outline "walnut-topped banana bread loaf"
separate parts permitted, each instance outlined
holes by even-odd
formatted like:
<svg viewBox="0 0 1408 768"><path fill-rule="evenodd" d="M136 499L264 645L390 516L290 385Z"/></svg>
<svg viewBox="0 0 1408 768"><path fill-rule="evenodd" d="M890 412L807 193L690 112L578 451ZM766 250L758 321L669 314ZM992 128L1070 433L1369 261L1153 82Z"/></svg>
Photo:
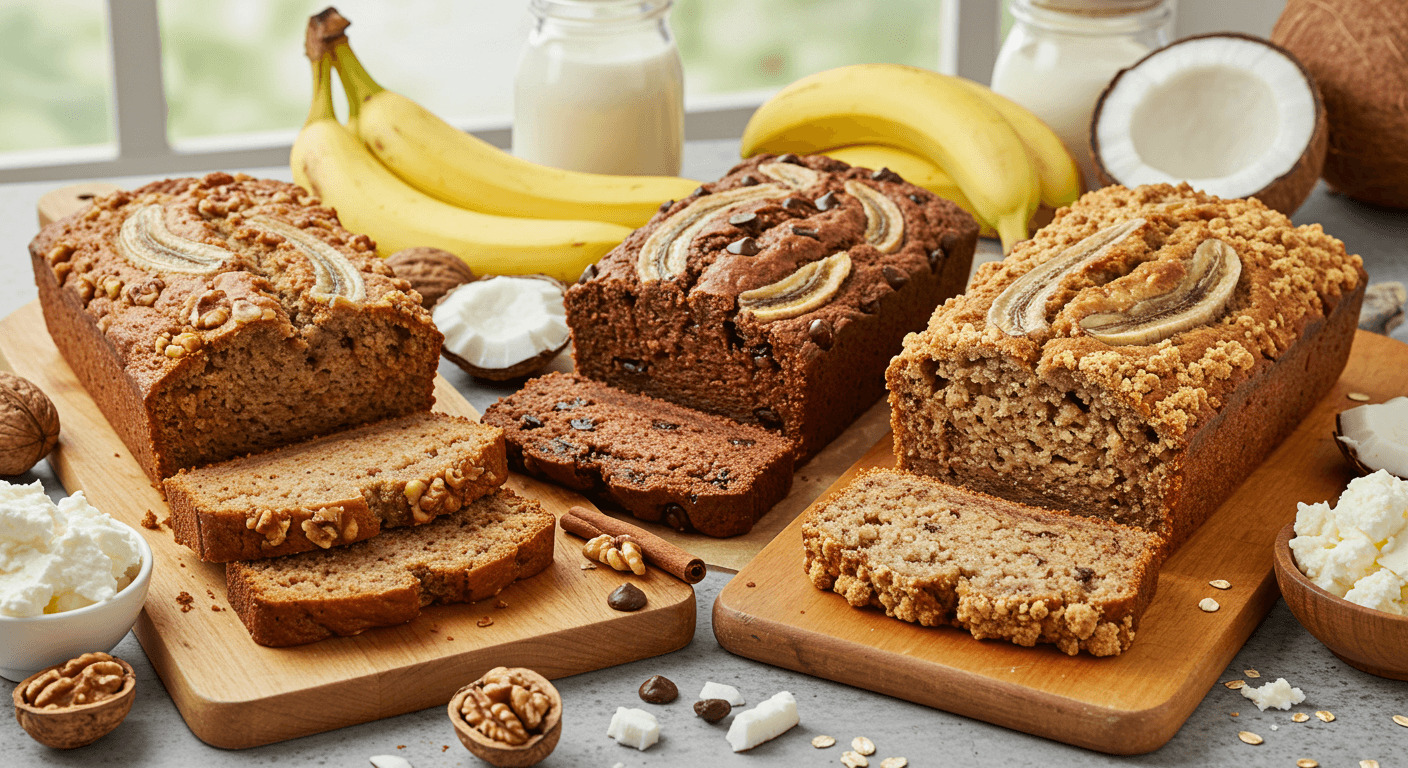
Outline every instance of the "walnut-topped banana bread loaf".
<svg viewBox="0 0 1408 768"><path fill-rule="evenodd" d="M172 179L100 197L82 211L45 227L29 246L46 324L61 353L153 482L186 468L278 446L344 427L431 408L441 337L407 282L396 278L376 255L371 240L342 229L334 213L296 185L216 172L202 178Z"/></svg>
<svg viewBox="0 0 1408 768"><path fill-rule="evenodd" d="M208 563L259 559L348 544L375 536L384 529L424 524L497 489L507 478L505 444L500 429L462 418L434 412L422 412L357 427L273 450L178 473L164 481L174 537Z"/></svg>
<svg viewBox="0 0 1408 768"><path fill-rule="evenodd" d="M877 606L894 618L927 626L951 625L968 629L975 638L1003 638L1023 646L1049 642L1071 656L1082 650L1097 656L1118 655L1132 644L1138 622L1155 591L1161 549L1158 535L1103 520L1036 508L980 494L900 470L870 470L807 514L802 527L806 571L816 587L841 594L853 607Z"/></svg>
<svg viewBox="0 0 1408 768"><path fill-rule="evenodd" d="M910 338L887 372L896 453L900 466L1010 500L1114 519L1157 532L1173 547L1181 543L1292 430L1336 381L1348 357L1366 280L1361 259L1315 225L1297 227L1256 200L1223 200L1181 186L1157 185L1129 189L1114 186L1084 196L1001 262L983 265L965 293L937 310L927 330Z"/></svg>
<svg viewBox="0 0 1408 768"><path fill-rule="evenodd" d="M684 200L665 204L653 219L595 265L566 294L577 372L618 387L780 432L799 445L799 463L822 448L883 394L883 371L907 332L919 330L939 302L963 289L979 229L963 210L886 170L873 172L824 157L783 155L752 158Z"/></svg>

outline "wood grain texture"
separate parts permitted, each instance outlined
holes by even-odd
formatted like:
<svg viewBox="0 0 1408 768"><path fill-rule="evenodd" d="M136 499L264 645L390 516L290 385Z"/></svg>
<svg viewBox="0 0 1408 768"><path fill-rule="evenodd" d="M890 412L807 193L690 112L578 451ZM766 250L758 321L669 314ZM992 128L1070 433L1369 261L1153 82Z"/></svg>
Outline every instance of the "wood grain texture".
<svg viewBox="0 0 1408 768"><path fill-rule="evenodd" d="M1389 614L1352 603L1328 592L1316 585L1298 569L1288 544L1294 533L1294 523L1289 523L1279 532L1274 549L1275 575L1281 592L1291 612L1310 633L1346 664L1371 674L1397 680L1408 680L1408 617ZM1333 497L1324 500L1335 502Z"/></svg>
<svg viewBox="0 0 1408 768"><path fill-rule="evenodd" d="M713 627L719 642L732 653L1072 744L1114 754L1139 754L1157 749L1175 734L1274 603L1279 593L1272 572L1273 548L1279 529L1295 517L1296 503L1335 499L1353 475L1332 442L1334 414L1356 404L1345 397L1349 391L1365 393L1378 402L1408 391L1408 345L1361 331L1357 335L1348 365L1332 391L1161 570L1157 591L1130 650L1116 658L1068 657L1052 647L1025 648L998 641L975 641L965 629L920 627L891 619L876 609L853 610L840 595L815 589L804 573L799 517L730 582L715 603ZM862 468L894 465L889 438L879 441L823 498L840 489ZM1214 597L1222 608L1207 614L1196 606L1203 597ZM1225 592L1208 586L1212 579L1227 579L1234 586Z"/></svg>
<svg viewBox="0 0 1408 768"><path fill-rule="evenodd" d="M0 321L0 350L19 374L36 383L56 403L62 427L58 448L48 458L68 491L84 490L94 505L136 529L150 543L155 559L148 599L134 631L192 732L217 747L245 748L445 704L457 689L497 665L529 667L552 679L674 651L691 641L695 624L694 589L657 569L630 579L648 593L648 606L636 613L619 613L606 606L606 594L627 579L608 569L582 570L581 541L558 530L554 564L544 573L506 588L498 598L471 605L429 607L412 623L291 648L267 648L255 645L225 599L224 566L199 562L191 551L175 543L168 527L154 532L140 526L149 509L160 520L170 515L166 505L52 344L36 301ZM556 514L586 502L573 493L513 474L506 485ZM437 410L474 418L478 415L448 383L436 379ZM193 610L184 613L175 598L184 591L194 598ZM492 618L492 626L479 627L481 618Z"/></svg>

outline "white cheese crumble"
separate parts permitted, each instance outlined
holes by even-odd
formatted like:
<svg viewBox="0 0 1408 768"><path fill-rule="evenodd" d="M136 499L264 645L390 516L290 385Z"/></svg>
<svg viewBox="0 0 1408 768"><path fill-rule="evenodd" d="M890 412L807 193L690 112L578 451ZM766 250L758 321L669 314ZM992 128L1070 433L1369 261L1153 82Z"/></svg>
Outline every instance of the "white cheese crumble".
<svg viewBox="0 0 1408 768"><path fill-rule="evenodd" d="M1333 508L1327 503L1299 504L1294 530L1297 535L1289 542L1297 565L1318 587L1357 604L1396 615L1408 615L1408 483L1383 470L1352 480Z"/></svg>
<svg viewBox="0 0 1408 768"><path fill-rule="evenodd" d="M1285 678L1278 678L1274 682L1270 682L1258 687L1245 686L1240 689L1243 696L1250 700L1262 711L1272 707L1283 710L1287 710L1305 700L1305 695L1301 689L1292 687Z"/></svg>

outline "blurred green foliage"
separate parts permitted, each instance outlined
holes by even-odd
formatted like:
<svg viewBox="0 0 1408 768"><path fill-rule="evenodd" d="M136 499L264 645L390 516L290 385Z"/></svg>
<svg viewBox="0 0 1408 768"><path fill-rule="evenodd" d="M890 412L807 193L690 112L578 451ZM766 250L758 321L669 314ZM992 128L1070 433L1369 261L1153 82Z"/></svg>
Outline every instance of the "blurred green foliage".
<svg viewBox="0 0 1408 768"><path fill-rule="evenodd" d="M95 145L113 141L115 130L109 109L110 71L104 0L50 0L40 3L17 0L0 0L0 95L0 151Z"/></svg>

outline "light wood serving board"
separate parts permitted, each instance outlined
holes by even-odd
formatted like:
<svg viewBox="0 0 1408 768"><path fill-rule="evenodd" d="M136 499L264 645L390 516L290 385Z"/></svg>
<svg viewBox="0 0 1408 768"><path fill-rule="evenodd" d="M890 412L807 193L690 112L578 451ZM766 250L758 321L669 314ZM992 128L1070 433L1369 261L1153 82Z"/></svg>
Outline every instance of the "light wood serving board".
<svg viewBox="0 0 1408 768"><path fill-rule="evenodd" d="M975 641L965 629L920 627L889 618L877 609L852 609L840 595L815 589L804 573L799 516L726 586L714 605L713 627L720 644L733 653L808 674L864 688L1059 741L1114 754L1139 754L1159 748L1175 734L1279 597L1272 569L1273 544L1280 528L1296 516L1296 503L1335 500L1353 474L1332 441L1335 413L1360 404L1346 398L1348 392L1364 393L1377 403L1408 392L1408 345L1360 330L1341 380L1298 428L1162 568L1155 598L1144 616L1132 648L1118 657L1067 656L1049 646L1024 648L1001 641ZM843 487L861 469L895 464L887 437L842 476L822 498ZM1214 597L1222 608L1207 614L1197 607L1203 597ZM1223 592L1208 585L1212 579L1227 579L1233 587Z"/></svg>
<svg viewBox="0 0 1408 768"><path fill-rule="evenodd" d="M224 566L199 562L192 552L175 542L168 527L150 531L140 525L148 509L164 520L169 509L53 345L36 301L0 321L0 356L49 395L58 409L63 431L49 462L69 492L83 490L96 506L135 528L150 543L155 559L146 605L133 630L191 730L205 742L223 748L251 747L448 703L455 691L495 665L528 666L553 679L670 652L690 643L696 623L693 588L652 567L645 577L629 578L648 594L648 605L636 613L620 613L606 606L605 596L627 578L609 569L582 570L581 541L558 530L555 562L546 572L506 588L498 598L471 605L430 607L411 623L291 648L267 648L255 645L225 599ZM513 474L506 485L556 514L584 501L574 493ZM477 418L473 409L445 380L436 378L436 410ZM183 591L194 598L193 608L184 613L176 599Z"/></svg>

